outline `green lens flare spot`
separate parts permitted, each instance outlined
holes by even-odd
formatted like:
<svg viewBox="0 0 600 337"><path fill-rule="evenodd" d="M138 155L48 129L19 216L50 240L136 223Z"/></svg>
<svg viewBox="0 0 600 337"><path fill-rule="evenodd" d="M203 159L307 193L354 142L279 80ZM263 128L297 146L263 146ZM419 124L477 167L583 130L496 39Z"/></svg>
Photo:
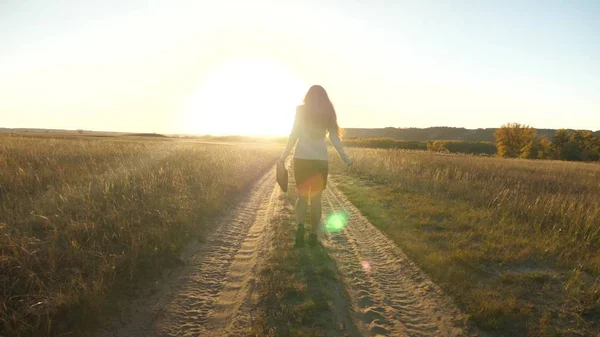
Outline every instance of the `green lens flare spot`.
<svg viewBox="0 0 600 337"><path fill-rule="evenodd" d="M333 232L334 233L343 230L347 223L348 217L348 215L344 212L337 212L330 214L326 219L326 227L329 232Z"/></svg>

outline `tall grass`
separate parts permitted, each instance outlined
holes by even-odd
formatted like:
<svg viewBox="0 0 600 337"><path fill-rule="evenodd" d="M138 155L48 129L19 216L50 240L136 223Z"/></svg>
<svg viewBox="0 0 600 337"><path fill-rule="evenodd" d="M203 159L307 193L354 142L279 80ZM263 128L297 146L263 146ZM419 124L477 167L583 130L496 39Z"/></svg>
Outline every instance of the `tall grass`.
<svg viewBox="0 0 600 337"><path fill-rule="evenodd" d="M4 137L0 140L0 335L21 336L41 336L77 330L79 318L101 311L107 295L117 288L136 283L146 270L163 266L173 260L191 235L201 238L210 220L222 210L235 194L247 188L277 157L279 149L255 146L202 145L173 141L84 139L40 139Z"/></svg>
<svg viewBox="0 0 600 337"><path fill-rule="evenodd" d="M509 160L497 158L479 158L470 156L444 155L379 150L353 151L356 161L356 169L376 177L414 190L465 201L476 207L484 207L489 210L491 219L511 218L511 233L532 235L552 245L552 250L560 256L562 261L582 263L589 272L600 275L600 264L585 263L595 259L600 251L600 165L551 161L538 162L526 160Z"/></svg>
<svg viewBox="0 0 600 337"><path fill-rule="evenodd" d="M455 296L482 326L515 334L545 335L550 331L596 331L600 329L600 288L600 165L568 162L519 160L379 149L349 149L355 163L351 175L363 183L352 184L352 180L339 185L373 220ZM547 325L559 330L544 330ZM334 171L343 173L334 164Z"/></svg>

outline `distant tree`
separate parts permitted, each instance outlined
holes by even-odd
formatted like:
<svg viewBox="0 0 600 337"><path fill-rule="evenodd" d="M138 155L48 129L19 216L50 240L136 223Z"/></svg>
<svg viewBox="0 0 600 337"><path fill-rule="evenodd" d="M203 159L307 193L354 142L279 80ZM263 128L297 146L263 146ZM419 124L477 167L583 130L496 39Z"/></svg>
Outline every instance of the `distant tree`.
<svg viewBox="0 0 600 337"><path fill-rule="evenodd" d="M571 133L572 137L571 140L578 148L579 156L579 160L584 161L596 161L600 160L600 137L595 136L589 131L575 131Z"/></svg>
<svg viewBox="0 0 600 337"><path fill-rule="evenodd" d="M551 158L550 149L550 141L545 137L541 137L539 138L535 138L527 143L521 151L520 158L529 159L547 159Z"/></svg>
<svg viewBox="0 0 600 337"><path fill-rule="evenodd" d="M596 136L591 131L580 131L582 130L573 131L561 129L557 131L552 140L550 148L550 153L554 159L573 161L596 161L600 160L600 137Z"/></svg>
<svg viewBox="0 0 600 337"><path fill-rule="evenodd" d="M445 153L449 153L449 151L445 145L444 142L437 140L435 141L427 141L427 149L428 151Z"/></svg>
<svg viewBox="0 0 600 337"><path fill-rule="evenodd" d="M587 161L600 161L600 137L596 136L590 131L583 131L585 134L583 141L584 149L582 155L582 160Z"/></svg>
<svg viewBox="0 0 600 337"><path fill-rule="evenodd" d="M516 123L510 123L503 125L495 131L494 136L495 137L499 156L507 158L515 158L519 157L524 158L530 158L535 155L537 157L536 142L537 131L533 128L529 126Z"/></svg>
<svg viewBox="0 0 600 337"><path fill-rule="evenodd" d="M566 153L565 153L567 145L569 141L569 131L564 129L560 129L556 131L556 132L552 140L550 151L553 158L554 159L566 160Z"/></svg>
<svg viewBox="0 0 600 337"><path fill-rule="evenodd" d="M548 139L548 138L544 136L537 139L537 159L550 159L552 158L550 150L551 143Z"/></svg>

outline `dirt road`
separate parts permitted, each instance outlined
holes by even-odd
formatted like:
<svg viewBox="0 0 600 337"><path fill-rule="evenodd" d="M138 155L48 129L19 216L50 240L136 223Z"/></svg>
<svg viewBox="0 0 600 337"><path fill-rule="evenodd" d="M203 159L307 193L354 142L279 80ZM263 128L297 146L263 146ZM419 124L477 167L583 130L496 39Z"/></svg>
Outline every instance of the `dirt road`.
<svg viewBox="0 0 600 337"><path fill-rule="evenodd" d="M131 310L125 313L115 323L108 325L99 336L244 336L251 324L254 304L258 301L254 291L261 267L268 257L273 237L273 230L282 219L273 215L283 211L285 200L275 183L274 172L271 171L261 178L227 216L219 220L218 227L202 245L191 244L182 257L185 266L162 280L144 296L131 305ZM360 213L339 191L332 182L325 194L324 213L343 212L349 216L344 231L330 234L323 243L336 264L351 305L351 313L346 305L340 314L351 318L358 330L348 331L348 335L373 336L464 336L464 316L414 264L386 237L375 228Z"/></svg>

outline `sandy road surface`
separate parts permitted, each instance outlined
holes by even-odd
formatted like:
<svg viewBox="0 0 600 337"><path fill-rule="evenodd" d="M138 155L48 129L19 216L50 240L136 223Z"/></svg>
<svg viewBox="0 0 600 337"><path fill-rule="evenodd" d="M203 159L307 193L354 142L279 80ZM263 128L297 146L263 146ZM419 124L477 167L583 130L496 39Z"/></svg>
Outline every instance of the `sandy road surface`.
<svg viewBox="0 0 600 337"><path fill-rule="evenodd" d="M102 332L101 336L242 336L251 324L253 308L257 300L254 290L262 264L269 256L274 226L278 225L274 215L283 210L284 201L282 194L274 182L274 172L271 171L261 178L242 201L225 217L220 220L219 225L202 246L192 245L184 255L185 268L161 281L160 289L150 296L146 296L132 305L133 310L124 316L121 321ZM464 316L452 303L405 254L371 224L345 197L332 181L324 195L324 213L344 212L350 216L344 231L330 234L323 243L336 264L353 311L342 313L352 319L357 329L346 332L350 335L371 336L467 336ZM348 311L347 307L332 309Z"/></svg>

